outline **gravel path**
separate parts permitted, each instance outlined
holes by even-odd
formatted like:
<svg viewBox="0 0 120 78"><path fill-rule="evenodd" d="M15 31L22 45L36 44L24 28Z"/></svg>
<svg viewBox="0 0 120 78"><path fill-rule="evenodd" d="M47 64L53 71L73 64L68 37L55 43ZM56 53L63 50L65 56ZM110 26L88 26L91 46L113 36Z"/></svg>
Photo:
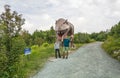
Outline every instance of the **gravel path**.
<svg viewBox="0 0 120 78"><path fill-rule="evenodd" d="M102 50L100 46L101 46L102 43L100 42L95 42L97 43L92 43L85 45L77 50L77 51L71 54L70 54L68 59L54 59L53 62L50 61L47 63L46 64L42 70L36 74L33 78L120 78L120 62L117 62L119 61L113 59Z"/></svg>

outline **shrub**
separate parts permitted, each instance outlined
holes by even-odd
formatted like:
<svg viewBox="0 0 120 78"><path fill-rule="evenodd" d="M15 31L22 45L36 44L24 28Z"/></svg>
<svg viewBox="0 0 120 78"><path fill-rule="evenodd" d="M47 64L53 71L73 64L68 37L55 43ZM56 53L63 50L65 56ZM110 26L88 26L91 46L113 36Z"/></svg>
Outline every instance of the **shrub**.
<svg viewBox="0 0 120 78"><path fill-rule="evenodd" d="M40 46L37 45L34 45L30 48L32 49L36 49Z"/></svg>
<svg viewBox="0 0 120 78"><path fill-rule="evenodd" d="M43 47L48 47L50 45L47 43L48 42L42 44Z"/></svg>
<svg viewBox="0 0 120 78"><path fill-rule="evenodd" d="M120 38L115 38L111 36L109 36L107 40L102 44L104 45L102 45L104 49L105 49L107 53L111 55L112 57L117 59L120 60Z"/></svg>

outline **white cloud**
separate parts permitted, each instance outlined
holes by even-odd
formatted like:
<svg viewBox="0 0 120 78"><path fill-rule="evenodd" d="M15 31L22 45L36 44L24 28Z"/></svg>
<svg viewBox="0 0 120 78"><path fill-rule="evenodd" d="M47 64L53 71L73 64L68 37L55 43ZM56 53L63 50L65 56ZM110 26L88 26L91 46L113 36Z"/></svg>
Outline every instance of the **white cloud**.
<svg viewBox="0 0 120 78"><path fill-rule="evenodd" d="M50 28L50 26L55 26L55 20L62 17L69 20L70 22L74 24L75 28L75 32L90 32L88 33L94 32L98 32L102 30L111 29L109 28L120 21L120 0L33 0L17 0L13 1L5 0L0 0L0 12L4 11L3 10L3 8L2 8L6 3L10 5L12 10L16 10L19 13L24 15L22 16L26 19L26 23L23 27L27 30L28 30L32 33L33 32L37 29L42 30L46 30Z"/></svg>
<svg viewBox="0 0 120 78"><path fill-rule="evenodd" d="M81 0L70 0L69 3L70 1L70 6L74 8L80 8L80 7L83 3L83 1Z"/></svg>
<svg viewBox="0 0 120 78"><path fill-rule="evenodd" d="M51 18L48 14L44 14L40 15L27 15L26 18L26 24L22 27L28 30L32 33L37 29L38 30L46 30L50 29L51 25L52 27L54 23L53 23L55 20ZM27 21L28 20L30 21Z"/></svg>
<svg viewBox="0 0 120 78"><path fill-rule="evenodd" d="M113 14L114 16L119 17L120 17L120 11L114 11Z"/></svg>
<svg viewBox="0 0 120 78"><path fill-rule="evenodd" d="M59 5L59 0L48 0L48 4L57 5L55 6Z"/></svg>
<svg viewBox="0 0 120 78"><path fill-rule="evenodd" d="M28 21L25 21L25 24L21 27L26 30L26 28L29 32L30 33L32 34L34 30L35 32L36 29L33 24Z"/></svg>

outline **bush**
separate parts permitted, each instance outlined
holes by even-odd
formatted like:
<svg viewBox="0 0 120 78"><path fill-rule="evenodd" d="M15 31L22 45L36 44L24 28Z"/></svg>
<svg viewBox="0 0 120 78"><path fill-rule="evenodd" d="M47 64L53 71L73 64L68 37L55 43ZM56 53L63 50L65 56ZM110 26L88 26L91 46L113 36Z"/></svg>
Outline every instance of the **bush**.
<svg viewBox="0 0 120 78"><path fill-rule="evenodd" d="M104 49L105 49L108 54L109 54L114 58L118 59L119 61L120 57L119 59L120 53L120 38L116 38L109 36L107 40L102 44L104 45L102 45Z"/></svg>
<svg viewBox="0 0 120 78"><path fill-rule="evenodd" d="M7 74L8 74L5 70L7 67L7 62L8 60L5 53L6 52L0 51L0 78L7 78Z"/></svg>
<svg viewBox="0 0 120 78"><path fill-rule="evenodd" d="M34 45L30 48L32 49L36 49L40 46L37 45Z"/></svg>
<svg viewBox="0 0 120 78"><path fill-rule="evenodd" d="M43 43L42 46L44 47L48 47L50 45L47 43Z"/></svg>
<svg viewBox="0 0 120 78"><path fill-rule="evenodd" d="M90 39L90 42L95 42L95 40L94 39Z"/></svg>

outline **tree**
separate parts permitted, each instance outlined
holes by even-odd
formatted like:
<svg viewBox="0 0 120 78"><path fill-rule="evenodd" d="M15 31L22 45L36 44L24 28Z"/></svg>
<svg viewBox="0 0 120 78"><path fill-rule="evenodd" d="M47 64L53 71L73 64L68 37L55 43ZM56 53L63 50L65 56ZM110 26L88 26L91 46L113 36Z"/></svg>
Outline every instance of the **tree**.
<svg viewBox="0 0 120 78"><path fill-rule="evenodd" d="M83 33L79 32L75 34L74 37L74 42L77 43L89 43L90 42L90 38L88 33Z"/></svg>
<svg viewBox="0 0 120 78"><path fill-rule="evenodd" d="M41 30L37 30L32 34L32 38L34 42L33 43L33 44L40 45L45 42L50 43L51 43L55 42L55 31L52 25L50 28L50 30L43 31Z"/></svg>
<svg viewBox="0 0 120 78"><path fill-rule="evenodd" d="M11 38L17 36L19 33L21 29L21 27L24 23L25 19L22 18L22 14L17 15L19 14L15 11L11 12L10 6L9 5L5 5L4 8L5 8L5 12L3 12L0 16L0 26L4 26L0 28L2 28L0 31L2 31L5 35L6 39L5 37L6 41L5 44L6 42L6 46L7 52L10 52L11 48L10 50L11 44Z"/></svg>
<svg viewBox="0 0 120 78"><path fill-rule="evenodd" d="M21 27L24 23L25 19L22 18L22 14L17 15L19 14L15 11L11 12L10 6L9 5L5 5L4 8L5 8L5 12L2 13L0 17L0 21L2 21L0 23L5 26L3 27L4 29L4 34L5 32L8 36L9 34L9 38L10 37L18 35L21 29Z"/></svg>
<svg viewBox="0 0 120 78"><path fill-rule="evenodd" d="M112 27L109 34L112 36L117 37L115 38L120 37L120 21L119 23Z"/></svg>
<svg viewBox="0 0 120 78"><path fill-rule="evenodd" d="M107 31L100 31L99 33L95 33L95 32L90 35L90 38L95 40L98 41L102 41L106 40L108 33Z"/></svg>
<svg viewBox="0 0 120 78"><path fill-rule="evenodd" d="M55 38L56 36L55 31L53 27L54 26L51 26L50 31L51 35L50 33L50 36L52 39L51 43L54 43L55 42Z"/></svg>
<svg viewBox="0 0 120 78"><path fill-rule="evenodd" d="M30 33L29 35L29 32L25 30L23 30L23 32L22 30L20 34L21 36L24 40L26 44L26 46L31 46L32 44L32 38Z"/></svg>
<svg viewBox="0 0 120 78"><path fill-rule="evenodd" d="M0 41L0 43L1 44L0 47L2 46L3 47L5 48L0 50L5 53L2 53L2 56L7 59L7 64L6 71L9 73L6 75L10 75L8 76L9 78L12 77L14 76L10 74L11 70L10 68L17 62L19 61L19 55L21 55L21 53L20 53L23 49L23 48L25 45L23 40L19 38L18 38L20 30L21 32L22 27L21 27L24 23L25 19L23 17L22 19L22 14L19 14L15 11L11 12L10 6L9 5L5 5L4 8L5 8L5 12L3 12L0 16L0 34L2 41ZM15 69L14 71L16 71Z"/></svg>
<svg viewBox="0 0 120 78"><path fill-rule="evenodd" d="M32 35L33 43L33 45L37 45L41 46L44 42L46 39L45 40L46 36L47 35L43 32L45 31L39 30L41 31L36 30Z"/></svg>

